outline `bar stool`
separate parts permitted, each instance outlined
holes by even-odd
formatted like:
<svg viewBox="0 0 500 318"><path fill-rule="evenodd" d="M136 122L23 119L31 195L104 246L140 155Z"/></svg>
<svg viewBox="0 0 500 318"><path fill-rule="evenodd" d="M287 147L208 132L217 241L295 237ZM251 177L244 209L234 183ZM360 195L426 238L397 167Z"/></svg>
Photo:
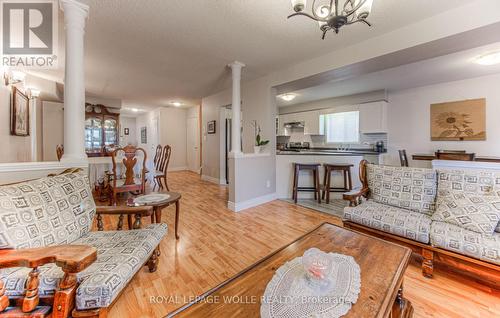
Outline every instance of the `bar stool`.
<svg viewBox="0 0 500 318"><path fill-rule="evenodd" d="M351 167L355 166L352 164L323 164L325 170L324 179L324 183L323 181L324 186L322 196L324 200L326 195L326 203L329 204L330 200L330 192L347 192L352 190ZM335 171L342 171L344 179L344 183L343 188L331 187L331 173Z"/></svg>
<svg viewBox="0 0 500 318"><path fill-rule="evenodd" d="M321 197L319 179L319 168L322 164L311 164L293 163L294 167L293 190L292 195L292 199L293 197L295 203L297 203L298 195L298 191L309 192L314 192L314 199L321 203ZM302 170L308 170L312 171L313 177L314 187L299 187L298 184L299 172Z"/></svg>

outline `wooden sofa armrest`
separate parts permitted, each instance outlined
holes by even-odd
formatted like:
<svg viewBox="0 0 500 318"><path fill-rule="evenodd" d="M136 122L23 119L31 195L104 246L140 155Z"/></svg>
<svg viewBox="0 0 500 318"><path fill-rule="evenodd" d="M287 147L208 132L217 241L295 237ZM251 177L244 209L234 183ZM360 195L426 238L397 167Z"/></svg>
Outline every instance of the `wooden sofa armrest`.
<svg viewBox="0 0 500 318"><path fill-rule="evenodd" d="M14 249L0 250L0 268L19 267L24 267L35 268L46 264L53 263L60 267L64 272L77 273L82 271L95 261L97 257L97 253L94 247L83 245L60 245L54 246L40 248L20 249L16 250Z"/></svg>
<svg viewBox="0 0 500 318"><path fill-rule="evenodd" d="M356 206L359 204L362 197L366 197L368 195L369 189L367 188L363 188L361 189L356 189L349 192L344 193L343 195L343 199L349 201L349 206L354 207L352 206Z"/></svg>
<svg viewBox="0 0 500 318"><path fill-rule="evenodd" d="M90 265L97 259L97 252L94 247L82 245L59 245L47 247L15 250L11 249L0 250L0 268L19 267L27 267L32 269L28 276L25 286L25 292L20 304L22 313L28 313L34 310L39 304L39 296L38 292L39 284L39 274L38 267L50 263L54 263L63 270L64 274L59 285L59 289L54 294L52 317L59 318L63 318L68 317L74 306L74 301L77 285L77 280L76 273L81 272ZM8 307L10 302L5 292L5 287L4 282L0 280L0 313Z"/></svg>
<svg viewBox="0 0 500 318"><path fill-rule="evenodd" d="M149 206L140 206L136 207L122 206L96 206L96 213L99 215L131 215L150 216L153 212L153 207Z"/></svg>

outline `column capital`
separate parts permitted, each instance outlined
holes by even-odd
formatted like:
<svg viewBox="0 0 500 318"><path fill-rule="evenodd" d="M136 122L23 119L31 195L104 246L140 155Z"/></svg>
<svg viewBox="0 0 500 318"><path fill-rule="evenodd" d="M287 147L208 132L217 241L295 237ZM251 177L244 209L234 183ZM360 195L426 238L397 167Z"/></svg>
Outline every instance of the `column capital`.
<svg viewBox="0 0 500 318"><path fill-rule="evenodd" d="M231 69L238 68L240 69L246 66L244 63L237 61L235 61L233 62L229 64L228 63L228 67L233 68Z"/></svg>
<svg viewBox="0 0 500 318"><path fill-rule="evenodd" d="M69 13L70 12L74 14L78 14L80 16L84 19L88 17L89 10L89 6L75 0L59 0L61 10L65 12L65 13Z"/></svg>

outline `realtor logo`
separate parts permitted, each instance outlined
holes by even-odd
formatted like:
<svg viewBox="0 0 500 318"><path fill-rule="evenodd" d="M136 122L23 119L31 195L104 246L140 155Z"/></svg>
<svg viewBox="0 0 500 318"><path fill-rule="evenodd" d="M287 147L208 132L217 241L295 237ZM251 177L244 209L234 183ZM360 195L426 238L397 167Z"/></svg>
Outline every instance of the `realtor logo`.
<svg viewBox="0 0 500 318"><path fill-rule="evenodd" d="M17 68L31 68L44 69L56 67L57 55L58 10L56 0L0 0L2 22L1 25L2 30L1 34L2 38L2 66Z"/></svg>

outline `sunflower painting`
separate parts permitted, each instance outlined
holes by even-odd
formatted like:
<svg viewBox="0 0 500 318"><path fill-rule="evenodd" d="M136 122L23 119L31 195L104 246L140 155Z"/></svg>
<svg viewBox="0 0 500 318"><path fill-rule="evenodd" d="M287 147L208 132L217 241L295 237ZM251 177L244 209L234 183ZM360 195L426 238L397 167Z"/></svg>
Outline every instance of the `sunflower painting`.
<svg viewBox="0 0 500 318"><path fill-rule="evenodd" d="M431 106L431 141L452 141L475 140L486 140L486 99L479 99L433 104Z"/></svg>

